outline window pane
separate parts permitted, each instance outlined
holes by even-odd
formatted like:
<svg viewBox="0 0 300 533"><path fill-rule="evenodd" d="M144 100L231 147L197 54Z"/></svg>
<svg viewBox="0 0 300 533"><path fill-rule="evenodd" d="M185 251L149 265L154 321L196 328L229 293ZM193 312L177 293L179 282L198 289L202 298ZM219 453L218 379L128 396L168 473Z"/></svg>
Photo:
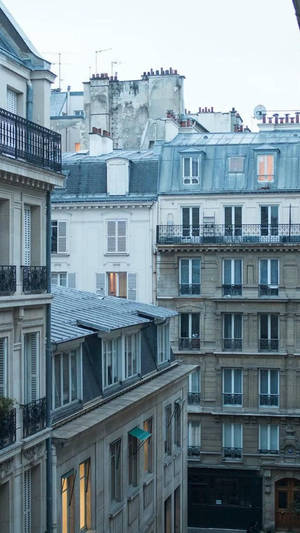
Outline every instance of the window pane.
<svg viewBox="0 0 300 533"><path fill-rule="evenodd" d="M232 331L231 326L232 328L232 315L230 314L225 314L224 317L224 337L225 339L229 338L228 339L232 338Z"/></svg>
<svg viewBox="0 0 300 533"><path fill-rule="evenodd" d="M242 208L240 206L236 206L235 209L235 222L234 220L235 226L241 226L242 222Z"/></svg>
<svg viewBox="0 0 300 533"><path fill-rule="evenodd" d="M195 226L199 226L199 208L192 208L192 225Z"/></svg>
<svg viewBox="0 0 300 533"><path fill-rule="evenodd" d="M278 206L271 206L271 225L274 226L278 225Z"/></svg>
<svg viewBox="0 0 300 533"><path fill-rule="evenodd" d="M270 427L270 449L273 450L278 450L278 430L279 430L278 426L272 425Z"/></svg>
<svg viewBox="0 0 300 533"><path fill-rule="evenodd" d="M232 284L231 275L231 260L224 260L224 284L226 285L230 285Z"/></svg>
<svg viewBox="0 0 300 533"><path fill-rule="evenodd" d="M274 339L278 339L278 316L276 315L271 315L271 338Z"/></svg>
<svg viewBox="0 0 300 533"><path fill-rule="evenodd" d="M268 206L261 206L261 225L264 226L268 226Z"/></svg>
<svg viewBox="0 0 300 533"><path fill-rule="evenodd" d="M234 315L234 338L237 339L241 339L242 337L242 315L238 314Z"/></svg>
<svg viewBox="0 0 300 533"><path fill-rule="evenodd" d="M118 221L118 236L121 237L121 236L125 237L126 235L126 221Z"/></svg>
<svg viewBox="0 0 300 533"><path fill-rule="evenodd" d="M182 313L181 316L181 337L185 337L188 338L189 336L189 315L186 313Z"/></svg>
<svg viewBox="0 0 300 533"><path fill-rule="evenodd" d="M115 296L117 296L117 273L111 272L110 272L107 274L108 278L108 295Z"/></svg>
<svg viewBox="0 0 300 533"><path fill-rule="evenodd" d="M263 285L267 285L268 283L268 261L266 260L261 260L260 263L260 283Z"/></svg>
<svg viewBox="0 0 300 533"><path fill-rule="evenodd" d="M65 404L69 402L69 358L67 353L64 353L63 356L63 404Z"/></svg>
<svg viewBox="0 0 300 533"><path fill-rule="evenodd" d="M118 273L119 281L119 292L118 296L121 297L126 298L127 296L127 273L125 272L120 272Z"/></svg>
<svg viewBox="0 0 300 533"><path fill-rule="evenodd" d="M184 158L184 177L190 177L190 158Z"/></svg>
<svg viewBox="0 0 300 533"><path fill-rule="evenodd" d="M270 371L271 375L270 377L270 381L271 391L270 389L271 394L278 394L278 377L279 375L277 370L272 370Z"/></svg>
<svg viewBox="0 0 300 533"><path fill-rule="evenodd" d="M231 369L224 369L223 373L224 393L232 393L232 376Z"/></svg>
<svg viewBox="0 0 300 533"><path fill-rule="evenodd" d="M260 338L263 339L268 339L268 316L267 314L263 314L261 315L260 316Z"/></svg>
<svg viewBox="0 0 300 533"><path fill-rule="evenodd" d="M263 450L267 450L268 448L268 439L267 434L268 426L266 425L261 425L260 428L260 449Z"/></svg>
<svg viewBox="0 0 300 533"><path fill-rule="evenodd" d="M232 225L232 207L225 207L225 225Z"/></svg>
<svg viewBox="0 0 300 533"><path fill-rule="evenodd" d="M181 260L181 284L189 284L189 260Z"/></svg>
<svg viewBox="0 0 300 533"><path fill-rule="evenodd" d="M192 283L195 284L200 284L200 261L199 259L195 259L193 260L192 261Z"/></svg>
<svg viewBox="0 0 300 533"><path fill-rule="evenodd" d="M118 252L125 252L126 250L126 237L120 237L119 235L118 240Z"/></svg>
<svg viewBox="0 0 300 533"><path fill-rule="evenodd" d="M198 172L198 158L192 158L192 176L194 177L198 177L199 173Z"/></svg>
<svg viewBox="0 0 300 533"><path fill-rule="evenodd" d="M231 424L224 424L223 435L224 433L224 447L230 447L232 446L231 437Z"/></svg>
<svg viewBox="0 0 300 533"><path fill-rule="evenodd" d="M260 373L260 390L261 394L268 394L269 390L268 389L268 371L266 370L261 370Z"/></svg>
<svg viewBox="0 0 300 533"><path fill-rule="evenodd" d="M234 392L235 394L243 392L242 391L242 371L239 369L235 369L234 372Z"/></svg>
<svg viewBox="0 0 300 533"><path fill-rule="evenodd" d="M76 356L76 352L71 352L70 356L71 358L71 401L72 401L78 398L77 391L77 367Z"/></svg>
<svg viewBox="0 0 300 533"><path fill-rule="evenodd" d="M274 285L278 285L278 260L271 260L271 284Z"/></svg>
<svg viewBox="0 0 300 533"><path fill-rule="evenodd" d="M200 315L197 313L192 313L191 318L192 316L192 338L196 338L199 337L199 323Z"/></svg>
<svg viewBox="0 0 300 533"><path fill-rule="evenodd" d="M239 424L234 424L234 447L238 448L242 448L242 438L241 425Z"/></svg>
<svg viewBox="0 0 300 533"><path fill-rule="evenodd" d="M200 371L198 370L194 371L193 371L191 375L191 388L190 392L200 392Z"/></svg>
<svg viewBox="0 0 300 533"><path fill-rule="evenodd" d="M190 224L190 209L188 208L183 208L182 211L182 216L183 226L189 226Z"/></svg>
<svg viewBox="0 0 300 533"><path fill-rule="evenodd" d="M235 260L234 263L234 271L235 275L234 284L239 285L243 284L242 283L242 261L240 260Z"/></svg>
<svg viewBox="0 0 300 533"><path fill-rule="evenodd" d="M115 236L116 232L116 222L114 221L108 221L107 224L107 233L109 237Z"/></svg>

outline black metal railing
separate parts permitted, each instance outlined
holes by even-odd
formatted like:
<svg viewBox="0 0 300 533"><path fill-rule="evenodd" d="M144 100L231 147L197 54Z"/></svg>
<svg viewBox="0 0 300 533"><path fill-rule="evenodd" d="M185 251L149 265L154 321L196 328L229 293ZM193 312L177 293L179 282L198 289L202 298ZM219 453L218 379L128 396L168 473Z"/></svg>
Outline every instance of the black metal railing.
<svg viewBox="0 0 300 533"><path fill-rule="evenodd" d="M200 402L200 392L188 392L188 403L191 404L199 404Z"/></svg>
<svg viewBox="0 0 300 533"><path fill-rule="evenodd" d="M241 459L242 455L242 448L230 447L223 447L223 456L224 458Z"/></svg>
<svg viewBox="0 0 300 533"><path fill-rule="evenodd" d="M260 284L259 287L259 295L262 296L277 296L279 291L278 287L276 287L268 285L264 285Z"/></svg>
<svg viewBox="0 0 300 533"><path fill-rule="evenodd" d="M36 433L40 431L46 427L46 397L41 399L37 400L23 406L23 437L25 438Z"/></svg>
<svg viewBox="0 0 300 533"><path fill-rule="evenodd" d="M16 441L16 410L17 409L13 408L8 410L8 411L4 413L0 413L0 450L12 444Z"/></svg>
<svg viewBox="0 0 300 533"><path fill-rule="evenodd" d="M55 171L61 171L61 135L53 131L12 113L4 109L0 108L0 154L8 155L17 159L25 160L37 166Z"/></svg>
<svg viewBox="0 0 300 533"><path fill-rule="evenodd" d="M192 338L183 337L179 338L179 350L185 350L183 349L190 350L196 350L200 349L200 338Z"/></svg>
<svg viewBox="0 0 300 533"><path fill-rule="evenodd" d="M238 296L242 295L242 285L233 285L223 284L223 295L226 296Z"/></svg>
<svg viewBox="0 0 300 533"><path fill-rule="evenodd" d="M277 455L279 454L279 450L271 449L259 449L259 453L264 454L268 454Z"/></svg>
<svg viewBox="0 0 300 533"><path fill-rule="evenodd" d="M278 351L279 347L279 340L278 338L276 339L260 339L259 342L259 350L262 351Z"/></svg>
<svg viewBox="0 0 300 533"><path fill-rule="evenodd" d="M201 449L200 446L188 446L188 456L200 456Z"/></svg>
<svg viewBox="0 0 300 533"><path fill-rule="evenodd" d="M223 350L226 351L241 351L242 349L242 339L229 338L225 338L224 340L223 338Z"/></svg>
<svg viewBox="0 0 300 533"><path fill-rule="evenodd" d="M23 293L39 293L47 291L47 266L22 266L23 278Z"/></svg>
<svg viewBox="0 0 300 533"><path fill-rule="evenodd" d="M244 224L238 227L221 224L204 224L196 226L168 225L163 225L157 226L157 244L165 245L170 244L231 244L264 243L300 243L300 224L280 224L272 225L250 224Z"/></svg>
<svg viewBox="0 0 300 533"><path fill-rule="evenodd" d="M14 266L0 266L0 296L13 294L16 290L16 267Z"/></svg>
<svg viewBox="0 0 300 533"><path fill-rule="evenodd" d="M242 405L242 393L223 393L223 405Z"/></svg>
<svg viewBox="0 0 300 533"><path fill-rule="evenodd" d="M182 295L200 295L200 284L180 284L179 287L179 294Z"/></svg>
<svg viewBox="0 0 300 533"><path fill-rule="evenodd" d="M260 394L259 396L260 406L279 406L279 395L277 394Z"/></svg>

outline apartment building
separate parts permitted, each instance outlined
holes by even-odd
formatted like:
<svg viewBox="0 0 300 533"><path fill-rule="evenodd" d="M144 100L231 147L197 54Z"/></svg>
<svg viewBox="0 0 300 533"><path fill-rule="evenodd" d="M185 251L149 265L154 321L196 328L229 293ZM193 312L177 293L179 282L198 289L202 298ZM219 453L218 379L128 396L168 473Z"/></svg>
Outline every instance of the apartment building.
<svg viewBox="0 0 300 533"><path fill-rule="evenodd" d="M177 313L160 307L109 297L100 298L94 294L56 286L52 308L52 331L53 395L52 399L53 437L52 455L53 471L53 522L62 533L76 533L85 530L98 533L115 532L158 533L185 532L187 525L187 407L188 375L195 367L191 365L181 365L174 360L169 341L169 323Z"/></svg>
<svg viewBox="0 0 300 533"><path fill-rule="evenodd" d="M189 510L189 526L195 528L213 528L246 529L252 521L258 521L265 529L299 531L300 439L299 413L300 343L299 312L300 249L299 172L300 141L299 113L293 116L263 118L262 130L256 133L181 134L161 148L156 265L157 287L157 303L179 312L178 322L171 336L173 350L177 358L200 365L190 377L188 410Z"/></svg>
<svg viewBox="0 0 300 533"><path fill-rule="evenodd" d="M60 136L47 128L49 121L50 86L54 78L48 62L42 59L2 3L0 1L0 529L1 533L39 532L47 529L46 499L48 495L47 488L46 450L49 434L49 410L47 404L47 385L45 376L49 359L47 348L49 325L50 286L48 276L50 251L48 234L50 229L50 190L62 182L61 173Z"/></svg>

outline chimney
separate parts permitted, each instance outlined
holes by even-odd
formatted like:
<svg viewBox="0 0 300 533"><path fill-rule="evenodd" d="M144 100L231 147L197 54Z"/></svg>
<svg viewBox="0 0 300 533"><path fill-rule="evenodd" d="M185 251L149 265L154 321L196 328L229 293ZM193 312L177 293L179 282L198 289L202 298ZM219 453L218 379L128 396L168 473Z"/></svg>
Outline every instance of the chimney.
<svg viewBox="0 0 300 533"><path fill-rule="evenodd" d="M113 141L109 134L106 130L102 130L93 126L92 131L89 135L89 155L94 156L102 155L113 152Z"/></svg>

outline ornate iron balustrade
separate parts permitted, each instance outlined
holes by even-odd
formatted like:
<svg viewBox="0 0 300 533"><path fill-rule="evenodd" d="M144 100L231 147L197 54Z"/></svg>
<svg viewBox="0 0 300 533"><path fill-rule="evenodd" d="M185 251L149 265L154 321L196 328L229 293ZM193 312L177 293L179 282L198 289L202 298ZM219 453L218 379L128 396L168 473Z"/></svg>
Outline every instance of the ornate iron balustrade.
<svg viewBox="0 0 300 533"><path fill-rule="evenodd" d="M0 266L0 296L13 294L16 290L16 267L14 266Z"/></svg>
<svg viewBox="0 0 300 533"><path fill-rule="evenodd" d="M198 392L188 392L188 403L191 404L199 404L200 402L200 393Z"/></svg>
<svg viewBox="0 0 300 533"><path fill-rule="evenodd" d="M1 108L0 109L0 154L8 155L17 159L22 159L39 167L46 168L57 172L61 172L61 135L26 119Z"/></svg>
<svg viewBox="0 0 300 533"><path fill-rule="evenodd" d="M200 446L188 446L188 456L200 456L201 449Z"/></svg>
<svg viewBox="0 0 300 533"><path fill-rule="evenodd" d="M259 449L259 453L264 454L268 454L277 455L279 454L279 450L265 449Z"/></svg>
<svg viewBox="0 0 300 533"><path fill-rule="evenodd" d="M259 399L260 397L260 406L274 406L278 407L279 405L279 395L277 394L260 394Z"/></svg>
<svg viewBox="0 0 300 533"><path fill-rule="evenodd" d="M199 350L200 348L200 338L192 338L183 337L179 338L179 350L185 350L183 349L190 350Z"/></svg>
<svg viewBox="0 0 300 533"><path fill-rule="evenodd" d="M223 393L223 405L242 405L242 394L240 393Z"/></svg>
<svg viewBox="0 0 300 533"><path fill-rule="evenodd" d="M279 291L278 287L276 287L268 285L264 285L260 284L259 287L259 295L262 296L277 296L279 292Z"/></svg>
<svg viewBox="0 0 300 533"><path fill-rule="evenodd" d="M242 455L242 448L230 447L223 447L223 456L224 458L241 459Z"/></svg>
<svg viewBox="0 0 300 533"><path fill-rule="evenodd" d="M176 245L181 244L189 244L193 245L206 244L240 244L267 243L300 243L300 224L284 224L272 225L250 224L244 224L238 227L239 228L222 224L204 224L196 226L168 225L163 225L157 226L157 244L164 245L172 244Z"/></svg>
<svg viewBox="0 0 300 533"><path fill-rule="evenodd" d="M233 285L223 284L223 295L226 296L238 296L242 295L242 285Z"/></svg>
<svg viewBox="0 0 300 533"><path fill-rule="evenodd" d="M23 406L23 434L24 438L34 434L40 431L46 427L46 397L41 399L37 400Z"/></svg>
<svg viewBox="0 0 300 533"><path fill-rule="evenodd" d="M279 339L260 339L259 342L259 350L262 351L273 351L277 352L279 348Z"/></svg>
<svg viewBox="0 0 300 533"><path fill-rule="evenodd" d="M226 338L227 339L223 339L223 350L226 351L241 351L242 349L242 339Z"/></svg>
<svg viewBox="0 0 300 533"><path fill-rule="evenodd" d="M16 408L11 408L7 412L0 414L0 450L12 444L16 441Z"/></svg>
<svg viewBox="0 0 300 533"><path fill-rule="evenodd" d="M47 266L22 266L23 276L23 293L39 293L47 291Z"/></svg>
<svg viewBox="0 0 300 533"><path fill-rule="evenodd" d="M180 284L179 287L179 294L182 295L200 295L200 284Z"/></svg>

